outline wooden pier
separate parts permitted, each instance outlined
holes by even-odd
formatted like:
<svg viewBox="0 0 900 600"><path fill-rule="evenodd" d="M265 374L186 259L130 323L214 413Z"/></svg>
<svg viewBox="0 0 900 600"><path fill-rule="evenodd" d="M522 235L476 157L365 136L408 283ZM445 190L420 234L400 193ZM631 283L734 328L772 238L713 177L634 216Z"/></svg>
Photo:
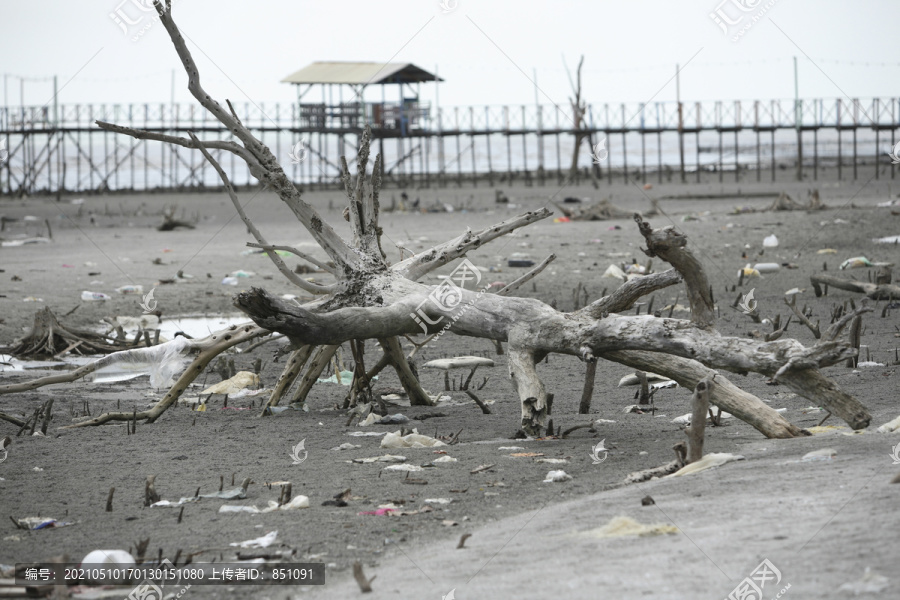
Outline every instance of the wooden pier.
<svg viewBox="0 0 900 600"><path fill-rule="evenodd" d="M382 155L387 186L435 186L492 185L514 181L537 185L561 185L570 178L602 184L627 179L638 182L699 181L702 172L715 173L720 181L817 180L823 168L835 171L838 179L894 178L897 170L887 153L897 143L900 126L900 98L796 100L590 105L585 120L589 128L574 131L569 106L503 106L437 107L425 102L329 102L326 97L319 103L300 101L288 104L236 104L235 110L254 134L271 148L293 180L306 188L339 186L339 156L354 157L363 125L369 123ZM133 139L99 130L97 120L185 137L189 131L208 139L230 139L230 134L195 104L65 105L54 107L8 107L0 109L0 138L9 154L0 164L0 191L7 195L172 191L219 190L220 180L198 152L158 142ZM227 153L213 152L235 185L256 185L246 166ZM596 162L587 143L582 147L576 173L569 173L575 136L586 133L609 153Z"/></svg>

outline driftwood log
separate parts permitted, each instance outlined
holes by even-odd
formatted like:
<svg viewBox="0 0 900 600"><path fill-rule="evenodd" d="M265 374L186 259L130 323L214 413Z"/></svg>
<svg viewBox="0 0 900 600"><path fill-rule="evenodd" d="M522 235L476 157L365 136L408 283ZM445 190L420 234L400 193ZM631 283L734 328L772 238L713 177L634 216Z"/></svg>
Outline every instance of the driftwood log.
<svg viewBox="0 0 900 600"><path fill-rule="evenodd" d="M900 299L900 286L894 285L890 283L890 278L881 276L888 283L873 283L858 281L854 281L828 275L824 273L811 275L810 280L813 286L816 297L821 297L823 294L822 286L828 286L833 288L865 294L869 298L873 300L889 300Z"/></svg>
<svg viewBox="0 0 900 600"><path fill-rule="evenodd" d="M751 423L770 438L798 436L802 432L751 395L741 391L714 370L763 373L847 421L854 429L865 428L871 419L865 407L818 371L857 354L837 336L853 316L872 310L864 307L848 314L814 345L807 347L792 339L762 341L723 336L716 331L712 292L701 264L689 249L687 238L672 228L654 229L637 214L635 220L647 246L645 253L670 263L675 269L631 280L609 295L571 313L562 312L538 300L487 293L487 287L477 288L482 275L465 261L438 287L419 282L425 275L450 264L495 239L551 215L547 209L528 212L476 232L468 230L453 239L392 264L382 250L379 220L379 196L382 168L380 155L368 175L371 130L360 131L355 182L343 158L340 164L349 207L346 212L353 236L345 241L300 194L269 149L244 127L230 103L227 111L202 89L197 66L172 18L171 3L153 3L186 70L191 94L231 132L236 141L201 141L195 135L185 138L98 122L100 128L140 139L159 140L199 150L217 168L209 149L231 152L246 162L252 175L277 194L332 262L336 281L328 286L290 280L320 298L302 305L289 304L261 287L236 294L233 303L257 324L244 327L239 335L247 339L270 332L285 334L299 351L289 361L282 378L298 377L305 361L313 358L304 378L314 381L332 348L352 340L379 339L406 384L414 370L404 368L405 356L392 341L399 336L442 334L446 332L508 343L508 371L521 404L521 428L531 436L543 433L549 411L548 395L535 365L550 353L571 355L589 362L602 358L669 377L694 390L701 379L715 377L716 383L709 391L709 401ZM620 314L645 295L684 280L691 309L691 320ZM154 421L213 356L203 351L162 401L139 417ZM250 230L277 265L276 254L257 231ZM221 169L217 170L234 202L236 194ZM80 426L124 417L109 413Z"/></svg>

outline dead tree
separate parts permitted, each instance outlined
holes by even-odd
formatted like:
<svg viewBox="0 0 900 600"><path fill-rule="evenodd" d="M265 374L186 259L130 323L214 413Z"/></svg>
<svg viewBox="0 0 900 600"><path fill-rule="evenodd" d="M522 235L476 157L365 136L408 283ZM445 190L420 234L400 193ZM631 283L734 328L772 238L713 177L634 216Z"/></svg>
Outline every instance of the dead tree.
<svg viewBox="0 0 900 600"><path fill-rule="evenodd" d="M756 372L775 379L859 429L868 426L871 416L859 402L821 374L819 369L843 361L857 353L836 337L853 316L871 310L865 307L847 314L810 348L790 339L765 342L721 335L714 328L715 313L709 283L702 266L687 246L687 238L670 228L656 230L636 214L635 220L648 248L644 253L670 263L675 269L631 280L609 295L568 314L535 299L503 296L445 281L436 287L418 282L422 277L497 238L552 214L545 209L525 213L477 232L467 230L454 239L392 264L382 250L379 220L380 157L376 158L371 179L367 178L371 133L365 128L358 148L356 181L352 181L345 159L341 163L353 238L344 241L301 196L268 148L244 127L231 106L226 110L202 89L196 64L171 16L170 3L154 5L189 75L189 90L239 141L204 141L98 123L101 128L137 138L159 140L199 150L215 168L248 228L282 273L297 286L322 298L302 305L289 304L261 287L236 294L233 303L256 323L238 329L244 338L275 331L286 335L297 350L281 377L297 376L308 357L352 340L387 340L381 343L405 385L418 385L396 340L399 335L427 335L450 331L459 335L507 342L509 374L521 404L521 427L532 436L542 433L549 412L548 395L535 367L550 353L570 354L588 362L603 358L672 378L690 389L719 369L740 373ZM230 182L208 150L224 150L242 158L258 181L274 190L333 263L336 282L327 286L295 277L243 213ZM745 419L769 437L790 437L802 433L759 400L717 375L708 401ZM691 308L691 320L621 314L643 296L684 279ZM147 417L153 420L213 358L203 351L162 401ZM99 417L89 424L121 417L113 414Z"/></svg>
<svg viewBox="0 0 900 600"><path fill-rule="evenodd" d="M582 143L586 138L593 148L593 138L591 132L585 129L585 117L587 110L586 102L582 98L581 71L585 57L581 55L576 72L576 80L572 81L571 74L567 71L572 89L573 97L569 97L573 113L574 144L572 161L569 173L570 179L578 180L578 160ZM592 158L591 172L590 170L593 187L598 188L599 164L594 163Z"/></svg>

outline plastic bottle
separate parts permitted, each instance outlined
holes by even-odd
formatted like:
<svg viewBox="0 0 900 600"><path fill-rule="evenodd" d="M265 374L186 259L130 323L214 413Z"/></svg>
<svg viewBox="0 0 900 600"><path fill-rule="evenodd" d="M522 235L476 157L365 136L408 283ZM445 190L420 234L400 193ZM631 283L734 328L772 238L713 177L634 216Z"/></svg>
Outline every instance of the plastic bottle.
<svg viewBox="0 0 900 600"><path fill-rule="evenodd" d="M81 295L82 301L105 301L111 299L109 295L99 292L83 291Z"/></svg>

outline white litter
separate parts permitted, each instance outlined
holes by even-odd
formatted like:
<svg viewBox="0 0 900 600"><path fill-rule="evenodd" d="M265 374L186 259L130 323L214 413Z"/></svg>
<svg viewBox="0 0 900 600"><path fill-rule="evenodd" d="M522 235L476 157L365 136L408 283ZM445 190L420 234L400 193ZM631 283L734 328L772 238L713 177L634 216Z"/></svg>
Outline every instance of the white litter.
<svg viewBox="0 0 900 600"><path fill-rule="evenodd" d="M895 236L890 236L881 238L877 238L873 240L875 243L892 244L896 244L900 243L900 235Z"/></svg>
<svg viewBox="0 0 900 600"><path fill-rule="evenodd" d="M244 371L240 371L230 378L207 388L199 393L204 394L225 394L229 395L236 394L242 390L251 386L255 386L259 384L259 376L252 372Z"/></svg>
<svg viewBox="0 0 900 600"><path fill-rule="evenodd" d="M331 449L334 450L347 450L359 448L362 446L360 445L356 445L349 443L344 443L339 446Z"/></svg>
<svg viewBox="0 0 900 600"><path fill-rule="evenodd" d="M871 367L886 366L882 363L880 363L873 361L862 361L857 363L857 367Z"/></svg>
<svg viewBox="0 0 900 600"><path fill-rule="evenodd" d="M458 357L433 360L422 365L427 368L434 368L442 370L447 370L459 368L471 368L484 366L487 367L493 367L495 364L493 360L485 358L472 356L460 356Z"/></svg>
<svg viewBox="0 0 900 600"><path fill-rule="evenodd" d="M706 455L698 461L685 466L678 471L668 476L671 477L682 476L695 473L719 466L733 461L744 460L745 456L728 453L711 453Z"/></svg>
<svg viewBox="0 0 900 600"><path fill-rule="evenodd" d="M829 448L825 448L813 451L812 451L804 455L801 460L804 462L830 460L834 458L837 454L836 450Z"/></svg>
<svg viewBox="0 0 900 600"><path fill-rule="evenodd" d="M897 432L900 428L900 415L898 417L878 427L876 431L880 433L888 433Z"/></svg>
<svg viewBox="0 0 900 600"><path fill-rule="evenodd" d="M361 458L352 459L351 462L356 463L365 464L377 462L396 463L401 463L407 460L405 456L385 454L381 456Z"/></svg>
<svg viewBox="0 0 900 600"><path fill-rule="evenodd" d="M854 582L848 582L841 585L837 591L849 592L856 596L863 594L874 593L879 593L885 590L889 587L890 580L886 577L878 574L871 571L870 567L866 567L864 574L861 580Z"/></svg>
<svg viewBox="0 0 900 600"><path fill-rule="evenodd" d="M779 271L781 267L778 263L757 263L753 268L762 274L767 273L773 273Z"/></svg>
<svg viewBox="0 0 900 600"><path fill-rule="evenodd" d="M181 506L188 503L198 501L200 497L182 497L179 501L175 502L170 501L166 500L160 500L160 501L150 505L151 508L156 507L176 507Z"/></svg>
<svg viewBox="0 0 900 600"><path fill-rule="evenodd" d="M546 477L543 481L544 483L559 482L564 482L572 479L572 477L562 470L552 470L554 471L549 471Z"/></svg>
<svg viewBox="0 0 900 600"><path fill-rule="evenodd" d="M504 447L499 447L496 449L501 450L506 450L511 451L520 450L524 450L524 447L514 446L502 446Z"/></svg>
<svg viewBox="0 0 900 600"><path fill-rule="evenodd" d="M763 239L763 248L771 248L778 247L779 244L777 236L773 234Z"/></svg>
<svg viewBox="0 0 900 600"><path fill-rule="evenodd" d="M640 384L640 380L635 374L631 374L619 379L618 387L638 385ZM671 379L651 372L647 372L646 375L648 382L652 383L659 382L670 382Z"/></svg>
<svg viewBox="0 0 900 600"><path fill-rule="evenodd" d="M560 464L567 464L569 461L565 459L545 458L539 458L534 461L539 463Z"/></svg>
<svg viewBox="0 0 900 600"><path fill-rule="evenodd" d="M243 512L255 514L260 512L256 506L248 505L221 505L218 511L220 513L239 513Z"/></svg>
<svg viewBox="0 0 900 600"><path fill-rule="evenodd" d="M248 548L265 548L271 545L276 541L277 535L277 529L276 531L272 531L261 537L254 539L241 542L230 543L229 545L233 547Z"/></svg>
<svg viewBox="0 0 900 600"><path fill-rule="evenodd" d="M382 470L389 471L397 471L414 472L423 470L421 466L406 464L401 464L397 465L390 465Z"/></svg>
<svg viewBox="0 0 900 600"><path fill-rule="evenodd" d="M356 431L354 432L348 432L347 435L357 437L375 437L379 436L386 435L387 432L368 432Z"/></svg>
<svg viewBox="0 0 900 600"><path fill-rule="evenodd" d="M622 269L615 265L610 265L601 277L604 278L610 278L617 279L621 281L627 281L627 276Z"/></svg>
<svg viewBox="0 0 900 600"><path fill-rule="evenodd" d="M405 436L402 436L400 430L388 433L381 442L381 448L419 448L444 446L444 443L434 438L419 434L415 428L413 432Z"/></svg>
<svg viewBox="0 0 900 600"><path fill-rule="evenodd" d="M438 458L433 461L435 463L447 463L458 462L458 459L452 457L447 455L445 455Z"/></svg>
<svg viewBox="0 0 900 600"><path fill-rule="evenodd" d="M675 418L671 422L676 424L683 425L690 425L692 418L692 413L687 413L683 415ZM732 414L725 412L721 412L718 418L723 419L732 418Z"/></svg>
<svg viewBox="0 0 900 600"><path fill-rule="evenodd" d="M433 498L431 499L426 499L422 502L430 504L437 504L444 505L449 504L454 500L447 498Z"/></svg>

